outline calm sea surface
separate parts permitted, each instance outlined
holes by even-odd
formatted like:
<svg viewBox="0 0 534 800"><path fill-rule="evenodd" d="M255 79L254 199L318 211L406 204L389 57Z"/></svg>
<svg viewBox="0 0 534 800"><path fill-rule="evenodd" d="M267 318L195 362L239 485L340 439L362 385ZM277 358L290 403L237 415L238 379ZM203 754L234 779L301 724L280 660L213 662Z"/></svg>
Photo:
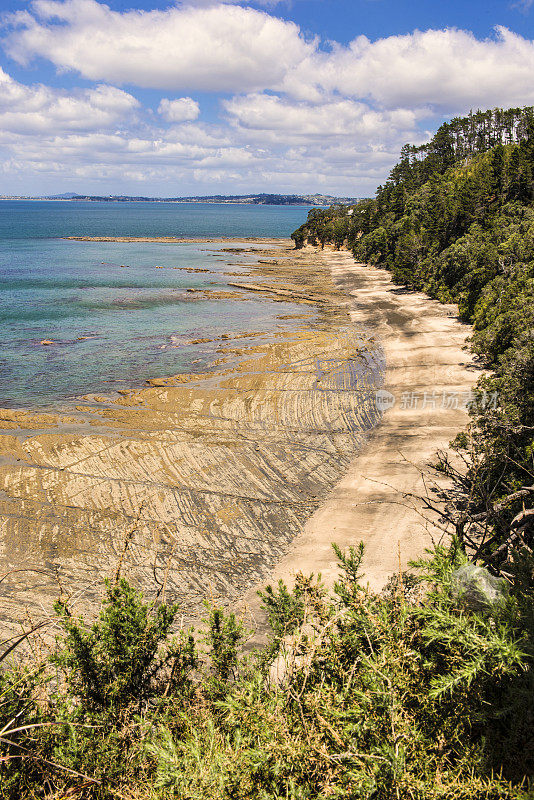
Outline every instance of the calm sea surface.
<svg viewBox="0 0 534 800"><path fill-rule="evenodd" d="M297 309L295 305L250 299L245 302L200 299L187 288L228 289L226 271L237 272L250 261L250 254L237 255L221 252L225 244L92 243L60 240L64 236L89 236L286 237L306 219L308 207L244 206L206 204L0 201L0 407L43 407L91 392L111 391L140 384L148 378L169 376L181 371L202 371L215 357L214 345L185 345L186 340L253 330L273 331L291 323L278 318ZM180 268L209 268L210 272L187 272ZM54 341L52 346L41 345L42 339Z"/></svg>

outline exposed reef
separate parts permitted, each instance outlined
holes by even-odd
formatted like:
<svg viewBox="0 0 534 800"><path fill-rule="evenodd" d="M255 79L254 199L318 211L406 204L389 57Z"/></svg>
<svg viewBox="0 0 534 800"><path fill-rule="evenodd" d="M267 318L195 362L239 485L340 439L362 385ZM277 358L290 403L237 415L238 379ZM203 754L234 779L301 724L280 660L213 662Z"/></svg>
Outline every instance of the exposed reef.
<svg viewBox="0 0 534 800"><path fill-rule="evenodd" d="M168 243L172 244L205 243L234 243L244 242L253 243L261 245L279 245L282 240L286 244L291 240L283 240L266 237L263 238L253 237L171 237L167 236L163 237L132 237L125 236L111 237L72 236L61 238L68 240L94 242L111 242L134 243L140 242L147 243ZM233 249L228 252L234 252Z"/></svg>
<svg viewBox="0 0 534 800"><path fill-rule="evenodd" d="M4 626L48 610L60 591L76 595L80 609L100 596L103 578L114 574L118 564L134 583L151 593L166 585L167 598L181 601L186 618L198 617L206 596L228 604L268 573L345 470L378 417L374 391L381 378L383 366L380 347L371 335L351 324L347 295L333 284L327 256L291 250L281 242L264 264L247 265L255 282L239 284L241 290L261 292L266 302L283 300L304 304L307 313L295 316L295 329L271 335L252 333L235 345L229 336L220 342L218 361L210 372L153 379L146 386L109 397L89 394L73 413L41 414L1 410L0 423L6 435L0 436L0 530L1 610Z"/></svg>

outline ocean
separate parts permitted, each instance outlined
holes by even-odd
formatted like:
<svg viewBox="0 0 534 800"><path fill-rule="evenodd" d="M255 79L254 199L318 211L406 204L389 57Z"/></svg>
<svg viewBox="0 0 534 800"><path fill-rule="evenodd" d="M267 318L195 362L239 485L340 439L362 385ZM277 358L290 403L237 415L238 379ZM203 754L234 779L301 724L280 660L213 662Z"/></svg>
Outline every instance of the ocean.
<svg viewBox="0 0 534 800"><path fill-rule="evenodd" d="M229 290L228 281L238 280L224 273L245 271L255 256L224 252L227 244L112 243L67 241L60 237L81 236L266 237L286 237L307 218L308 206L258 206L125 202L0 201L0 407L43 408L93 392L109 392L140 385L148 379L206 369L215 359L216 344L188 345L187 341L253 330L276 331L292 324L279 318L300 311L293 303L272 303L251 299L244 303L225 299L211 300L187 289Z"/></svg>

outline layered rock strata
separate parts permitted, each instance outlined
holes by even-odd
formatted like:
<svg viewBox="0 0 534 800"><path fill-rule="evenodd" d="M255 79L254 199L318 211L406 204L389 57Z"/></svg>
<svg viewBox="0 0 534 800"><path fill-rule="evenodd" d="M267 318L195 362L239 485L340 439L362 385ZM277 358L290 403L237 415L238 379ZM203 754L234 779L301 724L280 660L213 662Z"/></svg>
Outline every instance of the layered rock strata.
<svg viewBox="0 0 534 800"><path fill-rule="evenodd" d="M104 578L114 576L118 570L148 594L164 593L167 599L181 601L185 618L198 619L205 598L229 605L248 587L266 576L322 500L344 472L378 417L374 394L383 367L380 347L371 335L351 324L347 298L332 282L327 256L293 252L286 247L269 252L270 260L250 267L251 285L241 285L269 301L300 302L308 312L295 321L295 330L248 341L241 336L238 349L231 341L221 342L219 361L208 374L175 376L114 397L90 396L73 411L46 414L0 410L0 608L4 626L47 613L58 593L69 594L82 610L100 597Z"/></svg>

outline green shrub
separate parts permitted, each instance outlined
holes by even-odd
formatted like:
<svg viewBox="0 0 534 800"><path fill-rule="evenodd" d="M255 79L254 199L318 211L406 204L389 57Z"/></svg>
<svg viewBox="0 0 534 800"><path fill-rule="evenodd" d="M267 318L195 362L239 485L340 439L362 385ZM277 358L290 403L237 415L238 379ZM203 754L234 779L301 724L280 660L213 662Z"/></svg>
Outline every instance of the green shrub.
<svg viewBox="0 0 534 800"><path fill-rule="evenodd" d="M24 799L75 796L103 800L114 798L212 800L359 798L367 800L416 799L527 800L532 769L532 744L533 566L528 553L517 561L515 584L505 602L477 613L462 608L453 591L453 574L466 558L456 541L451 548L434 550L380 594L372 593L359 582L364 547L336 551L342 574L328 595L319 580L299 575L291 591L283 583L263 594L271 625L271 640L254 660L240 654L243 628L235 616L211 607L204 639L208 646L205 661L197 656L193 634L169 635L176 608L149 605L124 581L108 586L99 617L92 625L72 619L65 607L57 607L65 631L47 671L8 670L2 675L2 716L17 715L22 730L4 750L0 783L2 797ZM284 652L292 667L274 684L267 678L267 666Z"/></svg>

